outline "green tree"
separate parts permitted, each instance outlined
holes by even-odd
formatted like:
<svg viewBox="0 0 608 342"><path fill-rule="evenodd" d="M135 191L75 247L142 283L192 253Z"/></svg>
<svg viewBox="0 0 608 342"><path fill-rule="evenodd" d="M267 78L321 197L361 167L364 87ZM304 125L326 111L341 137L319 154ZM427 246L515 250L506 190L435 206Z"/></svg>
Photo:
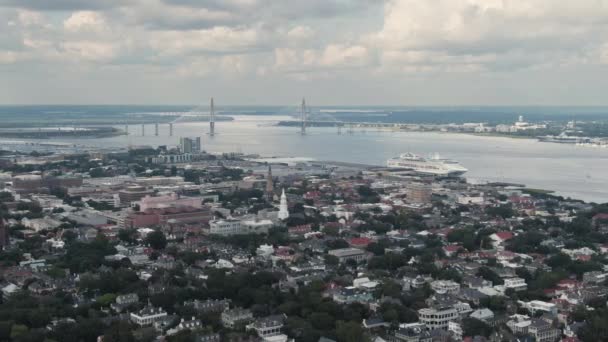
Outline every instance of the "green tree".
<svg viewBox="0 0 608 342"><path fill-rule="evenodd" d="M135 341L130 324L124 321L119 321L110 325L110 327L104 332L103 341L106 342L133 342Z"/></svg>
<svg viewBox="0 0 608 342"><path fill-rule="evenodd" d="M487 280L492 281L493 285L502 285L504 282L493 270L485 266L478 269L477 275Z"/></svg>
<svg viewBox="0 0 608 342"><path fill-rule="evenodd" d="M486 208L486 213L491 216L498 217L506 218L510 218L514 216L515 212L510 204L507 204L499 206Z"/></svg>
<svg viewBox="0 0 608 342"><path fill-rule="evenodd" d="M464 336L483 336L488 337L492 332L492 327L480 320L473 318L468 317L462 320L462 324L463 332Z"/></svg>
<svg viewBox="0 0 608 342"><path fill-rule="evenodd" d="M13 324L11 328L10 338L14 340L28 333L29 330L27 326L22 324Z"/></svg>
<svg viewBox="0 0 608 342"><path fill-rule="evenodd" d="M94 168L89 171L89 174L91 178L97 178L104 177L105 175L105 173L103 169L98 167L99 168Z"/></svg>
<svg viewBox="0 0 608 342"><path fill-rule="evenodd" d="M339 258L335 256L330 254L326 254L324 257L325 261L326 264L330 266L337 266L339 263Z"/></svg>
<svg viewBox="0 0 608 342"><path fill-rule="evenodd" d="M137 230L135 229L120 229L118 233L118 238L122 241L128 243L134 243L138 240L136 239L137 235Z"/></svg>
<svg viewBox="0 0 608 342"><path fill-rule="evenodd" d="M360 323L356 322L348 322L338 321L336 327L336 335L338 342L366 342L370 340Z"/></svg>
<svg viewBox="0 0 608 342"><path fill-rule="evenodd" d="M338 236L339 234L339 228L337 227L324 227L322 231L325 234L331 236Z"/></svg>
<svg viewBox="0 0 608 342"><path fill-rule="evenodd" d="M107 293L97 298L97 303L98 303L103 307L107 307L115 301L116 297L116 295L112 293Z"/></svg>
<svg viewBox="0 0 608 342"><path fill-rule="evenodd" d="M167 244L167 240L164 234L164 233L159 230L155 230L157 231L152 232L147 235L145 240L147 244L151 247L156 250L161 250L165 248Z"/></svg>
<svg viewBox="0 0 608 342"><path fill-rule="evenodd" d="M608 341L608 314L605 309L598 314L587 320L585 325L581 329L578 333L579 338L584 342Z"/></svg>

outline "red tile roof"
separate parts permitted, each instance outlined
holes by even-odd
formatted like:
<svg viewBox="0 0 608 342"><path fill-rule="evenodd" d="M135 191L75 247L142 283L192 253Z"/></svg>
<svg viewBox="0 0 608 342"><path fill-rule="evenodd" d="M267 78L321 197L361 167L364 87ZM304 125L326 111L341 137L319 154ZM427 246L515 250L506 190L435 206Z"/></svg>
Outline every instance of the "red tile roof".
<svg viewBox="0 0 608 342"><path fill-rule="evenodd" d="M514 234L512 232L504 231L502 232L498 232L494 234L503 241L509 240L509 239L513 238Z"/></svg>
<svg viewBox="0 0 608 342"><path fill-rule="evenodd" d="M461 247L462 246L454 245L443 246L443 250L449 252L457 252Z"/></svg>
<svg viewBox="0 0 608 342"><path fill-rule="evenodd" d="M349 244L353 246L366 246L370 244L371 243L371 239L367 238L352 238L351 240L350 238Z"/></svg>

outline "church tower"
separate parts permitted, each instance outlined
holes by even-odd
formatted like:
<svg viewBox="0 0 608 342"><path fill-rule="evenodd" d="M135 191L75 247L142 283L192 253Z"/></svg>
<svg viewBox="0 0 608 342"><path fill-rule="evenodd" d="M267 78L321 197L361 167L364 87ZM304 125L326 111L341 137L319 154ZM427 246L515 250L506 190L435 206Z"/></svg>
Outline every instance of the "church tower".
<svg viewBox="0 0 608 342"><path fill-rule="evenodd" d="M287 199L284 189L283 188L282 193L280 200L280 203L278 217L281 220L285 220L290 217L289 216L288 206Z"/></svg>
<svg viewBox="0 0 608 342"><path fill-rule="evenodd" d="M274 187L272 173L271 166L269 166L268 170L266 186L266 197L268 201L272 201L273 200L274 192Z"/></svg>

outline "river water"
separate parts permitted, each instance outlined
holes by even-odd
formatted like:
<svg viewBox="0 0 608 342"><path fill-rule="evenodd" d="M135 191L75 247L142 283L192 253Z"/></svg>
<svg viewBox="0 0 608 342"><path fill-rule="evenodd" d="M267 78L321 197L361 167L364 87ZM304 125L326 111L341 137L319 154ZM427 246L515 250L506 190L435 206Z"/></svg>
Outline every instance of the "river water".
<svg viewBox="0 0 608 342"><path fill-rule="evenodd" d="M154 136L154 125L146 125L146 136L141 136L141 126L130 126L130 135L93 140L87 139L62 139L58 141L101 147L124 147L130 145L177 145L180 136L201 136L204 149L211 152L232 152L255 153L265 156L290 156L378 165L384 165L387 159L405 152L411 152L423 155L438 153L443 157L457 160L470 171L465 175L469 180L484 181L499 181L525 184L529 187L556 191L560 195L599 203L608 202L608 149L600 149L570 145L543 143L530 139L517 139L446 133L398 132L379 131L375 129L357 130L351 135L344 130L340 136L335 128L321 128L309 127L307 136L299 135L299 128L272 126L276 122L287 118L278 116L234 116L235 121L216 123L216 136L208 137L208 123L188 123L174 124L174 136L169 138L167 125L160 125L159 136Z"/></svg>

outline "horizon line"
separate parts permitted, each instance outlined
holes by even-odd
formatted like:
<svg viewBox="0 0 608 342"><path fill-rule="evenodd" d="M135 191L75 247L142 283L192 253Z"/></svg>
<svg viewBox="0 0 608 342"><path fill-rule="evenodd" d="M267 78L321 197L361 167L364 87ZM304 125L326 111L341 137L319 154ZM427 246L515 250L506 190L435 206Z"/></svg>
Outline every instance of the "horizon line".
<svg viewBox="0 0 608 342"><path fill-rule="evenodd" d="M314 104L310 107L344 107L348 108L363 107L478 107L482 108L486 107L559 107L566 108L570 107L589 108L600 108L604 107L608 108L608 104L596 104L592 105L572 104L439 104L435 105L431 104L318 104ZM174 103L160 104L128 103L115 103L105 104L91 103L87 104L53 103L28 104L22 103L0 103L0 107L28 107L51 106L141 106L172 106L195 107L210 106L207 104L178 104ZM293 104L222 104L218 107L226 106L231 107L287 107L291 106L299 108L299 104L295 103Z"/></svg>

